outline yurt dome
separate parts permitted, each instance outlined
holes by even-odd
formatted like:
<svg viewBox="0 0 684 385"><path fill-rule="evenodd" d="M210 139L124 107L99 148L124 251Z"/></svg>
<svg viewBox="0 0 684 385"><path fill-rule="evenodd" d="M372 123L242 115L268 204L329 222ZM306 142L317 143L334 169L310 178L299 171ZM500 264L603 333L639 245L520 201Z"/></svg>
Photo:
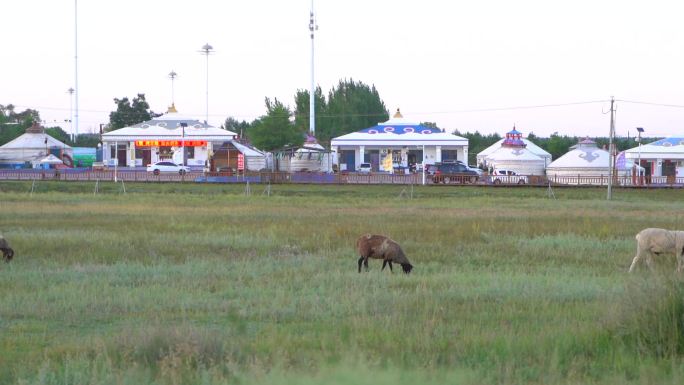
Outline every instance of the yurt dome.
<svg viewBox="0 0 684 385"><path fill-rule="evenodd" d="M52 154L64 161L69 165L72 165L73 151L71 147L47 134L44 128L35 123L32 127L27 128L25 133L11 141L0 147L0 162L3 166L18 167L28 162L36 162Z"/></svg>
<svg viewBox="0 0 684 385"><path fill-rule="evenodd" d="M528 139L520 136L520 140L525 144L525 148L545 161L545 166L552 162L552 155ZM506 138L503 138L498 141L477 154L476 159L478 166L486 169L489 165L485 159L491 154L498 150L502 145Z"/></svg>
<svg viewBox="0 0 684 385"><path fill-rule="evenodd" d="M315 137L311 135L307 135L304 145L300 148L293 152L288 161L281 163L281 169L291 172L299 172L303 171L318 172L331 172L333 161L331 157L331 153L318 143Z"/></svg>
<svg viewBox="0 0 684 385"><path fill-rule="evenodd" d="M545 159L529 150L525 142L522 138L522 133L515 128L507 133L499 148L487 155L485 159L487 164L495 169L505 169L514 171L520 175L544 175L544 171L546 162Z"/></svg>
<svg viewBox="0 0 684 385"><path fill-rule="evenodd" d="M595 142L587 138L581 141L568 152L550 164L547 168L547 176L598 176L602 175L609 176L609 167L610 161L609 152L599 148Z"/></svg>

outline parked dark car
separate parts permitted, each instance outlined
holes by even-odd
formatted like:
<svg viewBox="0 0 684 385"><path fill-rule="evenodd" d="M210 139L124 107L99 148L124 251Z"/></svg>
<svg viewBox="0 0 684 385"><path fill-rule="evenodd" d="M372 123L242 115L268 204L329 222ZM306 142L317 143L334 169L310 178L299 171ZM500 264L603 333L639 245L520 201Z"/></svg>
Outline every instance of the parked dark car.
<svg viewBox="0 0 684 385"><path fill-rule="evenodd" d="M434 183L467 183L465 182L476 183L479 178L479 174L475 171L471 170L467 165L460 163L442 163L433 168L435 173L431 176Z"/></svg>

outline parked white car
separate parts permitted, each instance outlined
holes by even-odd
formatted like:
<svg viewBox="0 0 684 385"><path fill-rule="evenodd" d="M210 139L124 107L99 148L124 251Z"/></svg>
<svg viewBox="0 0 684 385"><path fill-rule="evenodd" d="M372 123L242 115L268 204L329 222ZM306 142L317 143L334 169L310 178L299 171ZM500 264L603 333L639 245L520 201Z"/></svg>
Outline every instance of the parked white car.
<svg viewBox="0 0 684 385"><path fill-rule="evenodd" d="M159 175L161 172L165 173L169 172L176 173L183 175L190 171L190 168L186 166L176 164L172 162L168 161L161 161L147 166L147 171L151 172L155 175Z"/></svg>
<svg viewBox="0 0 684 385"><path fill-rule="evenodd" d="M356 170L360 173L370 173L372 169L370 163L361 163L359 166L360 167Z"/></svg>
<svg viewBox="0 0 684 385"><path fill-rule="evenodd" d="M490 182L494 184L503 184L501 183L510 184L528 184L528 177L524 175L518 175L515 171L506 169L495 169L492 175L489 176Z"/></svg>

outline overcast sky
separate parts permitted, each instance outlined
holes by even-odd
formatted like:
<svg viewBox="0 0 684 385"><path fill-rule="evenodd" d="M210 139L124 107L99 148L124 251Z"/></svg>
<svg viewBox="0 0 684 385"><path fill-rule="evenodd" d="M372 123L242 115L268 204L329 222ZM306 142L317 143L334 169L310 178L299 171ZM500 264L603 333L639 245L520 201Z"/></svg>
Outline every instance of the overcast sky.
<svg viewBox="0 0 684 385"><path fill-rule="evenodd" d="M326 93L343 77L375 85L390 112L400 108L405 117L418 121L433 121L446 130L503 134L515 124L522 133L608 136L609 125L609 98L617 98L617 135L634 135L640 125L650 137L683 134L684 108L623 102L633 101L684 106L684 6L675 1L492 0L464 1L428 0L316 0L315 10L320 28L316 36L316 81ZM179 112L204 120L206 59L199 51L206 42L216 50L209 58L209 123L219 126L229 116L250 121L265 112L264 97L276 97L292 107L295 90L310 88L309 0L79 0L78 5L78 61L80 132L94 131L115 107L113 99L144 93L154 112L164 112L171 102L171 69L178 74L175 84L175 101ZM60 124L69 131L70 97L66 90L74 86L74 0L25 0L1 2L0 103L38 109L46 125ZM504 108L589 102L594 103L527 109Z"/></svg>

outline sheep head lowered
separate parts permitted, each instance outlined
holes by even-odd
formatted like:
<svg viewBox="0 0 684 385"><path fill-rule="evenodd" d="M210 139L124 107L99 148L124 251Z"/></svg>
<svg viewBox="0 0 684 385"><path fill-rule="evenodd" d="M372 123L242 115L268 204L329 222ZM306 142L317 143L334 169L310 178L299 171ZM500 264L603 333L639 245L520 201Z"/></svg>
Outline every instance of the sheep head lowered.
<svg viewBox="0 0 684 385"><path fill-rule="evenodd" d="M4 261L9 263L12 259L14 255L14 251L13 250L9 245L6 239L0 235L0 251L2 251Z"/></svg>
<svg viewBox="0 0 684 385"><path fill-rule="evenodd" d="M398 243L387 237L382 235L376 235L366 234L361 236L357 239L356 246L357 253L360 257L358 261L358 271L361 272L361 267L363 263L368 271L368 258L383 259L382 271L388 264L392 272L392 263L397 263L402 266L404 273L409 274L413 268L412 264L408 260Z"/></svg>
<svg viewBox="0 0 684 385"><path fill-rule="evenodd" d="M637 252L629 269L629 273L633 271L640 260L644 257L649 268L653 271L653 255L659 255L663 253L670 253L675 255L677 259L677 272L681 274L684 270L684 231L675 231L657 228L648 228L641 231L636 235L637 245Z"/></svg>

